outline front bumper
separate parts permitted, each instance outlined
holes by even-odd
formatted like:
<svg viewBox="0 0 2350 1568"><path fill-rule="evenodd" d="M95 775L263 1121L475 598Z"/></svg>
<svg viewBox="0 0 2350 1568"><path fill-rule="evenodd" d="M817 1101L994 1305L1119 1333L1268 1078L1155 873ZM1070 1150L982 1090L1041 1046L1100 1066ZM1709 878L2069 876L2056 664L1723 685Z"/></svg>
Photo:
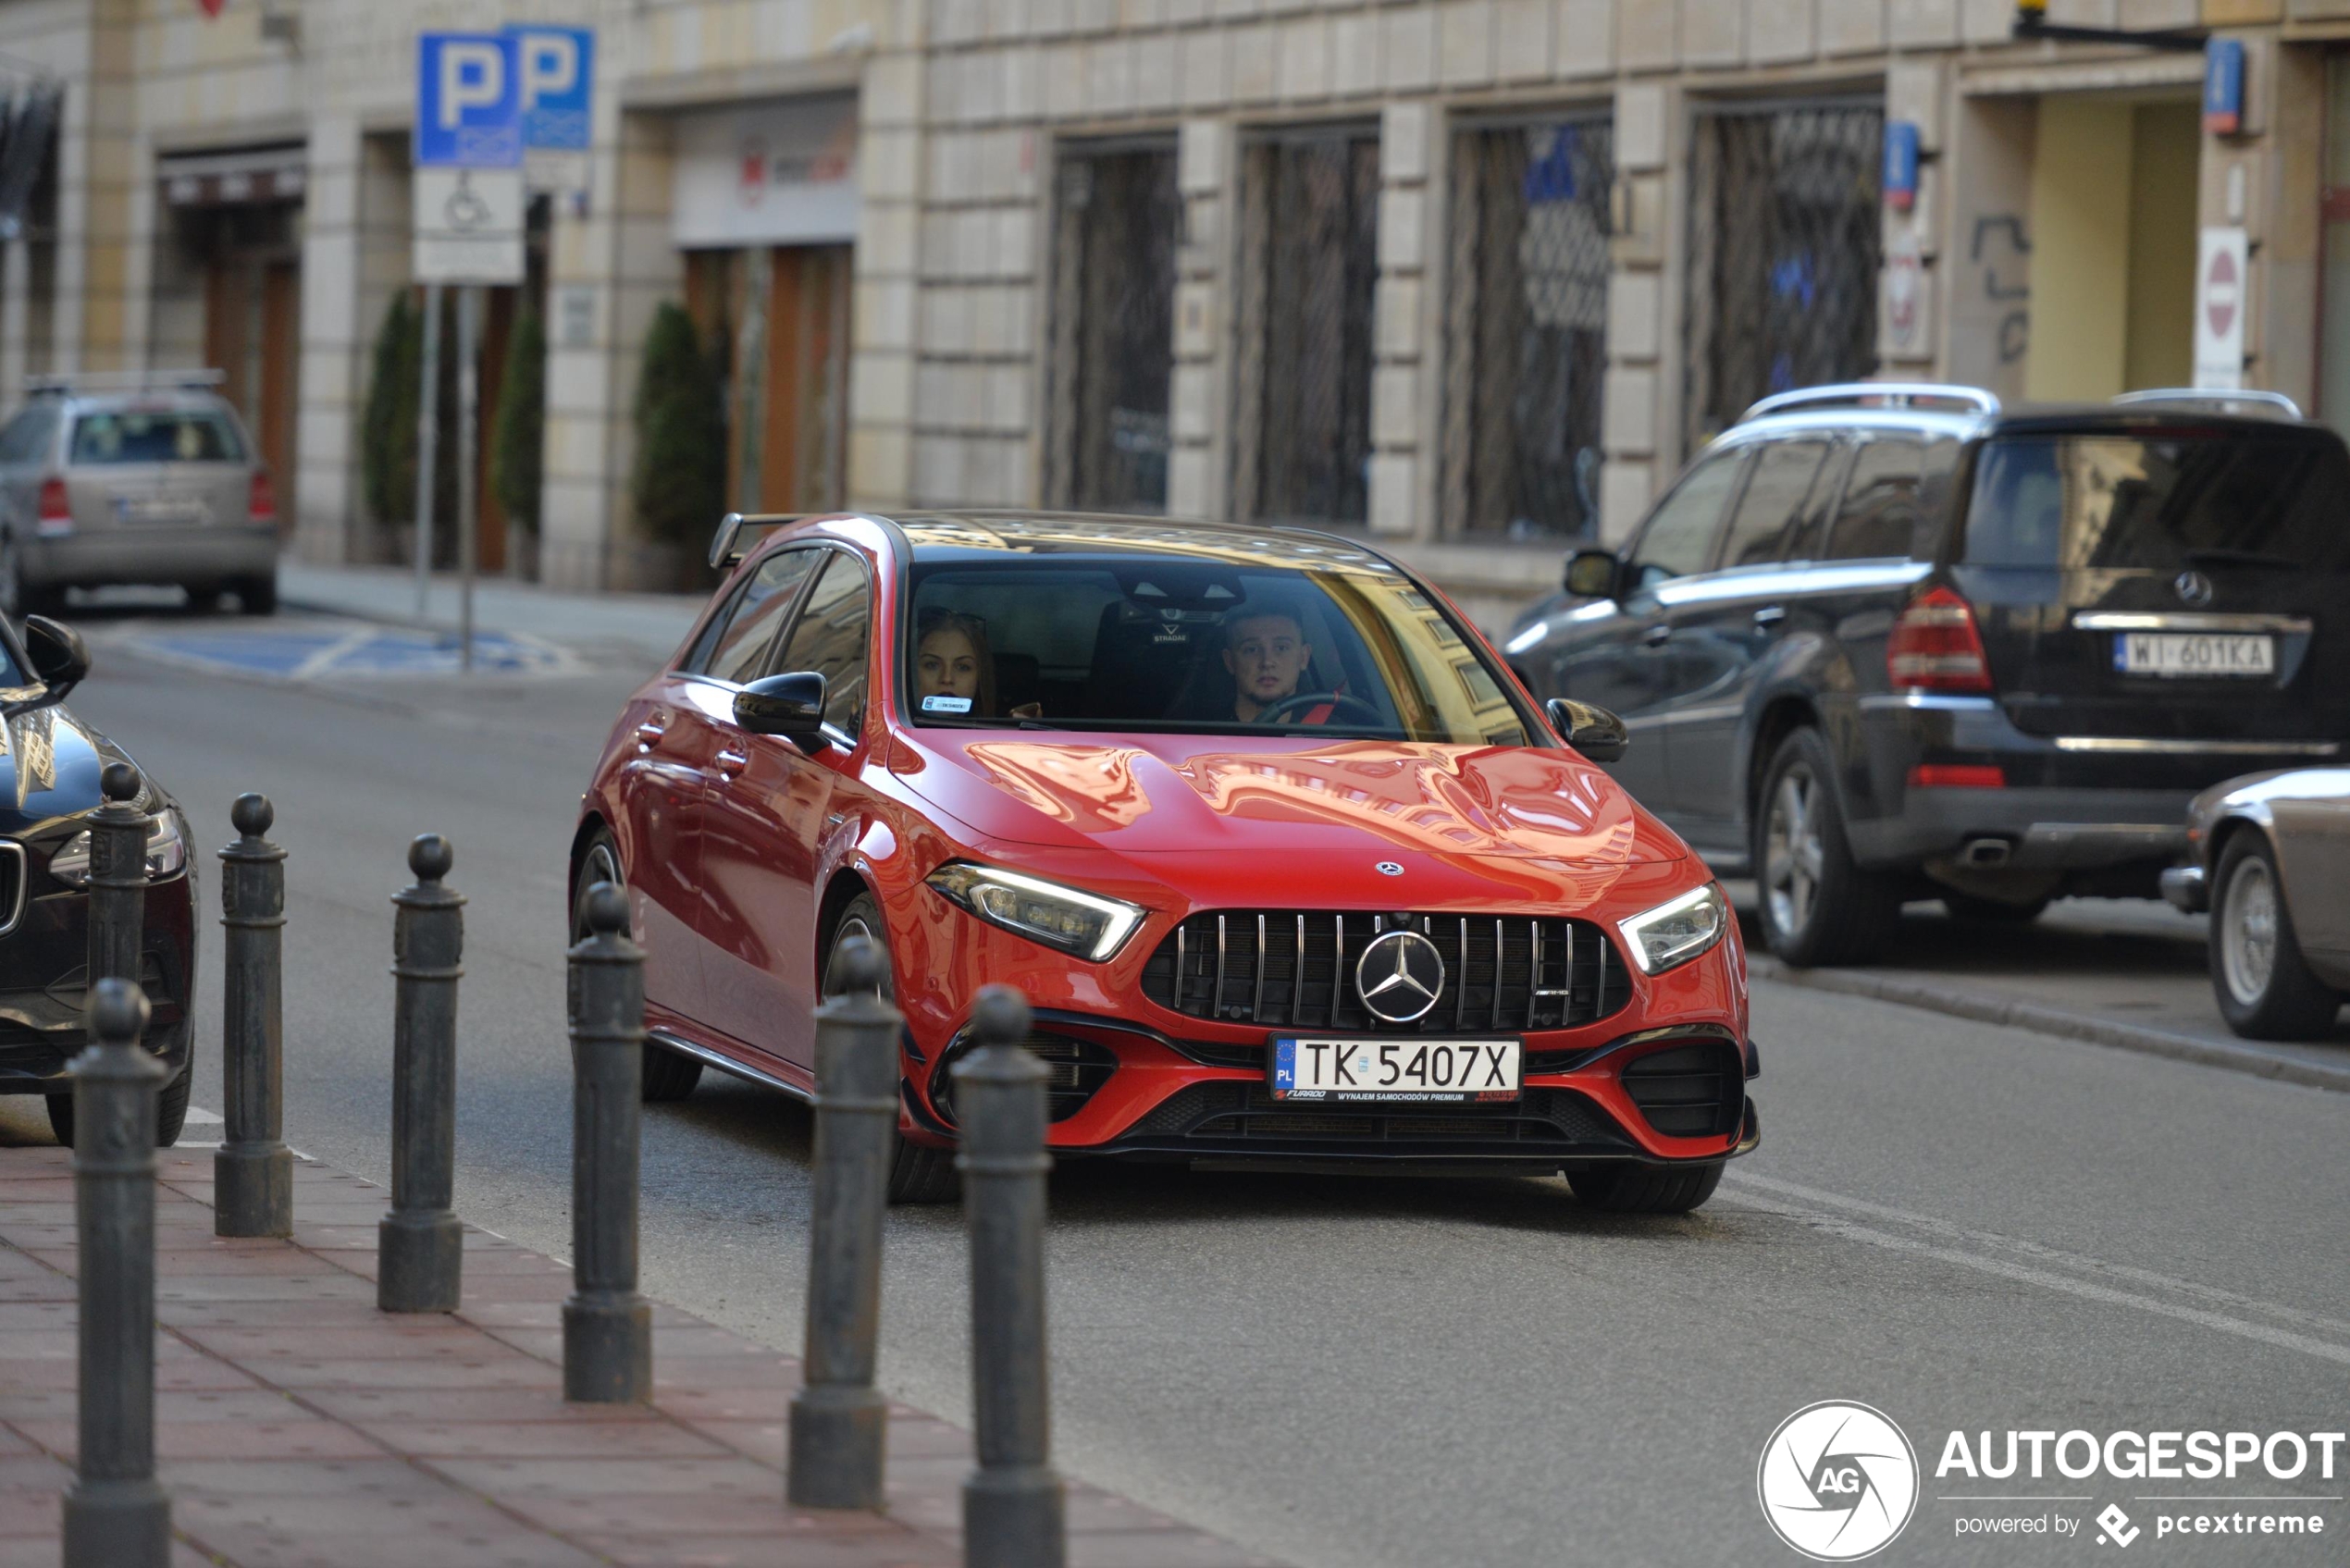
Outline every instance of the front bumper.
<svg viewBox="0 0 2350 1568"><path fill-rule="evenodd" d="M85 1016L88 894L61 888L36 872L46 885L29 899L18 925L0 940L0 1094L60 1093L70 1089L69 1062L88 1043ZM175 1077L186 1068L192 1054L192 994L195 970L196 883L184 872L149 886L143 917L141 981L153 1012L142 1043Z"/></svg>
<svg viewBox="0 0 2350 1568"><path fill-rule="evenodd" d="M2169 867L2161 874L2159 883L2162 895L2167 901L2183 912L2191 914L2207 912L2209 906L2208 878L2204 868L2199 863Z"/></svg>
<svg viewBox="0 0 2350 1568"><path fill-rule="evenodd" d="M276 571L279 541L276 527L231 525L179 527L96 529L51 537L23 537L19 540L21 576L26 583L45 587L215 582L233 576L265 576Z"/></svg>

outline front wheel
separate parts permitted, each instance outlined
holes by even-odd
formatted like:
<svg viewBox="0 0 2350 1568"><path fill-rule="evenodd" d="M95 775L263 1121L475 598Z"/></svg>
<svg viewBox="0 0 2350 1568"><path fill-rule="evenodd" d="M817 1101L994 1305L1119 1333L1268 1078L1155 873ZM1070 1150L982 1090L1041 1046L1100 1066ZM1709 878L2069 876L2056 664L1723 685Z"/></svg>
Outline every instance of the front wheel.
<svg viewBox="0 0 2350 1568"><path fill-rule="evenodd" d="M695 1089L702 1074L703 1063L648 1040L643 1052L640 1097L646 1104L682 1100ZM616 842L609 831L599 828L582 857L575 885L571 917L571 934L575 945L591 934L587 917L587 894L599 882L608 882L625 890L625 883L618 863Z"/></svg>
<svg viewBox="0 0 2350 1568"><path fill-rule="evenodd" d="M955 1151L915 1144L894 1133L886 1200L893 1204L926 1204L950 1202L959 1194L959 1180L954 1163ZM860 893L844 907L830 935L822 974L822 994L826 1001L847 993L843 948L851 936L864 936L881 949L881 994L884 1000L894 1000L894 966L890 961L884 927L878 903L870 893Z"/></svg>
<svg viewBox="0 0 2350 1568"><path fill-rule="evenodd" d="M192 1070L184 1070L162 1089L158 1094L156 1143L159 1148L174 1146L184 1130L192 1088ZM45 1107L54 1136L60 1145L70 1148L74 1145L76 1123L74 1096L70 1093L47 1096Z"/></svg>
<svg viewBox="0 0 2350 1568"><path fill-rule="evenodd" d="M1761 895L1761 921L1768 946L1781 960L1797 967L1861 962L1880 954L1895 932L1901 901L1898 883L1860 868L1852 858L1834 785L1835 759L1820 732L1805 727L1787 735L1773 757L1752 812L1753 858Z"/></svg>
<svg viewBox="0 0 2350 1568"><path fill-rule="evenodd" d="M1609 1212L1651 1214L1686 1214L1703 1204L1718 1188L1724 1168L1719 1163L1694 1168L1658 1167L1626 1164L1597 1167L1567 1177L1577 1199L1587 1207Z"/></svg>
<svg viewBox="0 0 2350 1568"><path fill-rule="evenodd" d="M2241 1037L2269 1040L2313 1040L2330 1034L2343 998L2310 972L2298 944L2272 846L2258 830L2245 830L2230 840L2220 857L2208 930L2209 960L2216 998L2226 1023Z"/></svg>

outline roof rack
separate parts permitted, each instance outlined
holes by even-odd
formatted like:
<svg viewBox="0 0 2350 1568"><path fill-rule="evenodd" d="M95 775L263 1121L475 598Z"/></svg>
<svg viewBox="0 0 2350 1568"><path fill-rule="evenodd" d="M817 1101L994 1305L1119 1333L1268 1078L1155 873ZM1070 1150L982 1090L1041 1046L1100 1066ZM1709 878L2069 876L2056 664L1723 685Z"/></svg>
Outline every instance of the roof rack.
<svg viewBox="0 0 2350 1568"><path fill-rule="evenodd" d="M225 384L225 372L216 368L187 368L113 372L32 375L26 377L25 387L28 397L69 395L79 392L111 391L140 391L155 389L211 389Z"/></svg>
<svg viewBox="0 0 2350 1568"><path fill-rule="evenodd" d="M2116 405L2154 404L2191 404L2226 406L2235 405L2273 412L2294 421L2305 417L2296 402L2283 393L2262 389L2228 389L2176 388L2145 389L2123 393L2110 400Z"/></svg>
<svg viewBox="0 0 2350 1568"><path fill-rule="evenodd" d="M791 513L748 514L730 511L721 519L714 535L708 563L714 569L730 566L739 562L770 532L775 528L825 513ZM747 538L743 536L746 529L756 531Z"/></svg>
<svg viewBox="0 0 2350 1568"><path fill-rule="evenodd" d="M1800 408L1875 404L1913 407L1929 402L1959 404L1985 415L2000 412L2000 400L1985 389L1951 384L1897 382L1850 382L1800 389L1766 397L1747 409L1738 423Z"/></svg>

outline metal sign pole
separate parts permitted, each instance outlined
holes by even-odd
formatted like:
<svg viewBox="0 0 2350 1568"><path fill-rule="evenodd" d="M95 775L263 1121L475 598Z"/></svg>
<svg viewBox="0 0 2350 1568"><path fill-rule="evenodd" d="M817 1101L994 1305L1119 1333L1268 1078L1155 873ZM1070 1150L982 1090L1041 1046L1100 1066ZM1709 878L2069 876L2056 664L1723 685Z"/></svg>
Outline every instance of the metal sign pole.
<svg viewBox="0 0 2350 1568"><path fill-rule="evenodd" d="M474 596L477 538L477 359L483 290L479 284L465 284L460 289L458 333L459 372L458 444L460 452L458 512L461 578L461 669L470 673L473 661Z"/></svg>
<svg viewBox="0 0 2350 1568"><path fill-rule="evenodd" d="M442 287L438 281L425 287L418 457L416 479L415 566L418 618L423 620L427 614L432 549L438 425L438 387Z"/></svg>

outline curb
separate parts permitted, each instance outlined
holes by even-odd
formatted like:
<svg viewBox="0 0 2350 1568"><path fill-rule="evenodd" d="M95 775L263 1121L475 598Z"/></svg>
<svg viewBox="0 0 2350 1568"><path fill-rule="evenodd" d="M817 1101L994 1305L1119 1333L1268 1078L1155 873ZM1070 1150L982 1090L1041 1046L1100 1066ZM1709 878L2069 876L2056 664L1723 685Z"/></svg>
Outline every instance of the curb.
<svg viewBox="0 0 2350 1568"><path fill-rule="evenodd" d="M2239 1045L2122 1023L1992 994L1964 993L1916 982L1851 971L1791 969L1774 957L1751 956L1749 969L1755 979L1882 1001L1994 1025L2022 1029L2048 1035L2350 1094L2350 1068L2338 1068L2270 1053L2254 1045Z"/></svg>

